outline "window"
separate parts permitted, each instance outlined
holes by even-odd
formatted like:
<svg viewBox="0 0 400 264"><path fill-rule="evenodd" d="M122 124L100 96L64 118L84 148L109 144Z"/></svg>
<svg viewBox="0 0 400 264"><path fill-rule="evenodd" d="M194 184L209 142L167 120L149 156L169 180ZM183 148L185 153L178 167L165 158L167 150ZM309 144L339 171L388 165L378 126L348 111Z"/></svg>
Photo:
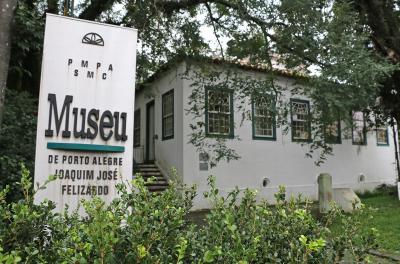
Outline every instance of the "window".
<svg viewBox="0 0 400 264"><path fill-rule="evenodd" d="M291 122L292 140L297 141L306 142L311 141L311 128L310 111L309 102L307 101L295 99L291 99Z"/></svg>
<svg viewBox="0 0 400 264"><path fill-rule="evenodd" d="M380 146L387 146L389 145L388 130L386 127L380 127L376 129L377 145Z"/></svg>
<svg viewBox="0 0 400 264"><path fill-rule="evenodd" d="M334 122L325 126L325 142L329 144L341 144L341 133L340 120L338 120Z"/></svg>
<svg viewBox="0 0 400 264"><path fill-rule="evenodd" d="M139 147L140 145L140 132L141 120L140 109L139 109L134 112L134 147Z"/></svg>
<svg viewBox="0 0 400 264"><path fill-rule="evenodd" d="M233 131L233 91L225 89L212 89L206 88L206 136L212 136L227 137L232 138L234 134Z"/></svg>
<svg viewBox="0 0 400 264"><path fill-rule="evenodd" d="M252 101L252 119L253 139L257 139L274 140L276 139L276 134L275 113L274 115L275 107L275 102L272 96L263 95L259 95L254 97Z"/></svg>
<svg viewBox="0 0 400 264"><path fill-rule="evenodd" d="M174 137L174 90L171 90L162 95L162 139L165 140L170 139Z"/></svg>
<svg viewBox="0 0 400 264"><path fill-rule="evenodd" d="M353 124L352 131L352 143L356 145L365 145L367 144L366 137L366 133L365 120L364 113L360 111L357 111L352 113Z"/></svg>

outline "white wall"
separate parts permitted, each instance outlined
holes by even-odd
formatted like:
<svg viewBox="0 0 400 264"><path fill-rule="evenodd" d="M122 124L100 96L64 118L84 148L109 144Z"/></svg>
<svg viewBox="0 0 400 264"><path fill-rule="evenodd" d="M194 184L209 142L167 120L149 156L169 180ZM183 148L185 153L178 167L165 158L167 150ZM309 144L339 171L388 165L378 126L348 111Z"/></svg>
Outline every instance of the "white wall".
<svg viewBox="0 0 400 264"><path fill-rule="evenodd" d="M182 175L183 167L183 148L182 143L183 133L183 115L182 111L183 107L182 88L182 81L180 78L181 67L175 67L164 74L149 86L136 93L135 110L140 108L141 118L141 147L144 151L143 155L145 155L146 147L146 104L154 100L155 114L155 134L159 137L155 141L155 159L157 164L163 172L165 176L169 177L169 174L172 167L176 168L179 175ZM174 138L166 140L162 140L162 111L161 106L162 94L171 90L174 89ZM142 150L134 149L134 156L136 152L138 155Z"/></svg>
<svg viewBox="0 0 400 264"><path fill-rule="evenodd" d="M286 185L288 196L301 193L313 199L317 198L317 175L323 171L332 174L334 187L350 187L356 189L370 189L382 183L395 183L394 145L391 131L389 131L389 146L377 146L375 130L367 133L367 146L352 145L351 139L344 139L342 134L342 144L333 145L334 156L329 156L327 161L320 168L314 165L315 159L306 158L305 155L308 151L308 147L291 141L291 133L284 134L281 128L277 127L277 141L257 140L252 140L252 128L251 121L247 120L240 127L241 116L236 112L234 116L235 122L235 135L239 135L241 140L228 140L228 145L234 148L242 158L228 163L220 162L215 168L205 171L199 171L199 156L192 144L188 144L188 136L192 131L189 126L194 122L192 116L183 115L183 172L184 182L190 185L196 183L198 192L194 205L194 209L209 208L208 202L203 198L202 193L209 189L207 185L207 176L212 175L216 176L217 185L222 194L229 192L237 186L241 189L250 188L258 190L258 199L265 198L272 202L274 193L278 190L278 185ZM189 109L187 102L192 90L190 80L183 80L183 98L185 102L183 109ZM279 78L280 85L293 85L293 79ZM262 181L267 176L270 180L269 186L263 188ZM242 72L251 76L260 78L262 73L256 73ZM360 184L358 180L361 173L365 175L365 182ZM292 96L294 98L305 99L300 97Z"/></svg>

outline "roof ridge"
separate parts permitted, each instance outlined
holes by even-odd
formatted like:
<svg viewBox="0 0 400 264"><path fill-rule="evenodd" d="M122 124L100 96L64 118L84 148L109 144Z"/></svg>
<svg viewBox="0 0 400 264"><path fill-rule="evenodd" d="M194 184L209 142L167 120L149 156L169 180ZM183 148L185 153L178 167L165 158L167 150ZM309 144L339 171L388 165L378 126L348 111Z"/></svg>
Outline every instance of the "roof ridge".
<svg viewBox="0 0 400 264"><path fill-rule="evenodd" d="M310 77L298 71L290 70L285 70L274 68L271 70L270 66L266 65L258 64L253 64L245 62L241 60L228 59L219 57L211 57L200 55L176 55L171 59L161 65L152 75L142 82L137 84L137 90L140 90L147 85L151 83L161 76L161 75L180 63L189 61L210 63L218 65L225 64L237 67L244 70L251 71L263 72L268 73L273 73L284 77L300 79L306 79Z"/></svg>

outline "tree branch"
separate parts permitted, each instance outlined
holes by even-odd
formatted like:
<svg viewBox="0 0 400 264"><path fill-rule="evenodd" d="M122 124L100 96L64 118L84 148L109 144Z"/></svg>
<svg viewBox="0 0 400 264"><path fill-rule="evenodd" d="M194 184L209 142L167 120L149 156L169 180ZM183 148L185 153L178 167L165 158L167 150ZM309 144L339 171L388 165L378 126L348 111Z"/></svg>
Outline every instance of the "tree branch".
<svg viewBox="0 0 400 264"><path fill-rule="evenodd" d="M211 3L219 4L236 11L240 17L240 18L256 25L260 27L265 37L277 43L280 41L275 35L267 32L266 28L270 28L277 25L282 25L282 23L271 23L249 14L244 7L227 0L189 0L173 1L171 0L167 1L159 0L155 3L160 9L168 15L170 15L174 12L184 9L186 9L203 4L207 5ZM302 53L287 45L280 43L282 48L289 53L293 54L302 58L310 63L315 64L320 66L324 66L324 64L316 59L309 57Z"/></svg>
<svg viewBox="0 0 400 264"><path fill-rule="evenodd" d="M218 20L213 17L211 8L208 3L205 3L205 5L208 11L213 28L214 34L220 47L221 55L223 59L224 57L224 53L222 45L220 41L219 36L217 33L215 23L218 23Z"/></svg>
<svg viewBox="0 0 400 264"><path fill-rule="evenodd" d="M4 108L5 98L5 93L7 82L8 73L10 56L11 48L12 26L15 11L17 4L17 0L2 0L0 3L0 65L0 129L1 126Z"/></svg>
<svg viewBox="0 0 400 264"><path fill-rule="evenodd" d="M47 8L46 13L58 14L58 0L47 0Z"/></svg>
<svg viewBox="0 0 400 264"><path fill-rule="evenodd" d="M88 6L83 10L79 16L79 18L84 19L90 20L94 20L100 16L103 12L108 10L112 8L113 5L116 0L92 0Z"/></svg>
<svg viewBox="0 0 400 264"><path fill-rule="evenodd" d="M357 8L364 23L368 25L373 30L371 38L378 52L395 63L400 62L400 32L399 28L400 20L397 13L389 1L361 0L356 2L356 10Z"/></svg>

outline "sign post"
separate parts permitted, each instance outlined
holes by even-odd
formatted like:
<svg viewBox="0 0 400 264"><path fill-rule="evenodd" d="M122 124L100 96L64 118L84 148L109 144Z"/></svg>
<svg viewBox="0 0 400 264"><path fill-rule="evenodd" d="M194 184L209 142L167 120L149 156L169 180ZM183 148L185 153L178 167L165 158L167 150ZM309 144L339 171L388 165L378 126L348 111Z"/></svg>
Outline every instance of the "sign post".
<svg viewBox="0 0 400 264"><path fill-rule="evenodd" d="M72 209L77 208L80 200L98 196L108 203L118 195L114 185L132 179L133 151L133 128L137 31L133 29L47 14L43 54L36 146L35 175L35 183L43 184L52 174L58 178L49 183L46 189L38 191L36 198L37 203L46 199L54 201L58 210L62 210L67 205Z"/></svg>

